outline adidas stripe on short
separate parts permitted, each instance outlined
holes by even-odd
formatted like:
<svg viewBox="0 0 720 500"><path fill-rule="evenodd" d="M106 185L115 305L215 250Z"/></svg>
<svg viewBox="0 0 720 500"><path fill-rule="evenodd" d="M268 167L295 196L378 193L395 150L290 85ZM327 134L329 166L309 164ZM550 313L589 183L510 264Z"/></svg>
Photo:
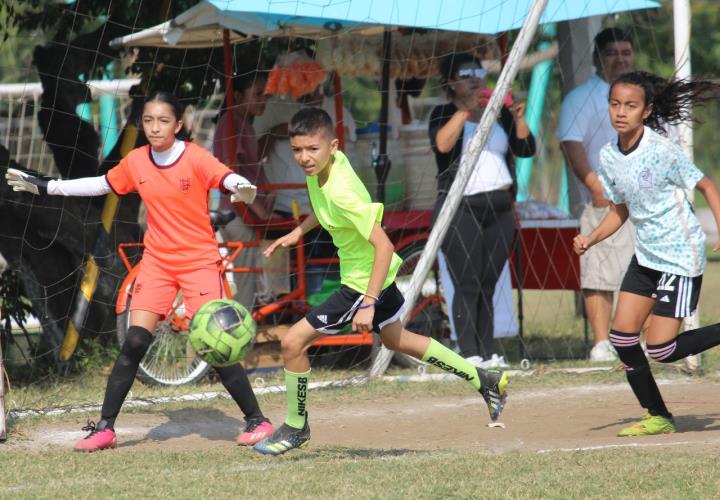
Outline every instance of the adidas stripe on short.
<svg viewBox="0 0 720 500"><path fill-rule="evenodd" d="M363 300L364 295L342 284L340 289L334 293L323 303L309 311L304 318L319 332L329 334L339 333L343 328L351 323ZM403 311L404 298L394 282L382 291L375 306L375 313L373 321L373 330L378 333L382 327L399 319Z"/></svg>
<svg viewBox="0 0 720 500"><path fill-rule="evenodd" d="M651 298L656 300L653 310L653 314L665 317L682 318L690 316L694 313L697 307L702 281L702 275L694 277L683 276L654 270L640 265L635 256L633 256L622 283L620 290Z"/></svg>

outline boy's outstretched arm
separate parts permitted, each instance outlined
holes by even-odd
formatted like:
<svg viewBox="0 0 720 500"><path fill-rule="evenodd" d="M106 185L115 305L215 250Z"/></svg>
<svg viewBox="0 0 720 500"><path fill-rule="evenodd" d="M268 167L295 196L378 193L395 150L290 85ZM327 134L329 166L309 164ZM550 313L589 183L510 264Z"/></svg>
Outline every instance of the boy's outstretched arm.
<svg viewBox="0 0 720 500"><path fill-rule="evenodd" d="M381 226L376 221L370 235L369 241L375 249L375 257L367 289L361 305L361 308L353 318L353 331L371 331L374 314L375 310L374 305L382 291L382 287L387 276L394 251L394 246Z"/></svg>
<svg viewBox="0 0 720 500"><path fill-rule="evenodd" d="M582 255L592 246L604 240L613 234L624 224L628 217L629 213L626 205L610 203L610 210L597 227L592 231L590 235L578 235L574 238L573 243L574 250L578 255Z"/></svg>
<svg viewBox="0 0 720 500"><path fill-rule="evenodd" d="M311 212L305 220L304 220L290 232L274 241L263 253L265 257L270 257L279 246L286 247L297 244L301 236L302 236L319 225L319 222L315 214Z"/></svg>
<svg viewBox="0 0 720 500"><path fill-rule="evenodd" d="M696 188L702 193L706 200L708 205L712 212L719 232L720 230L720 194L714 183L706 176L697 183ZM713 246L713 251L720 251L720 240Z"/></svg>

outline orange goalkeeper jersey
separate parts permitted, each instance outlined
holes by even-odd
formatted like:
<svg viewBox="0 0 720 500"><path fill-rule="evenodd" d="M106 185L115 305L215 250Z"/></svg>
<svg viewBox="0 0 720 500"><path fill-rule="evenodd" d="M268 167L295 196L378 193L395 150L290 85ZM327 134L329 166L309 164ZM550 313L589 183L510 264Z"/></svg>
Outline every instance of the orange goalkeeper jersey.
<svg viewBox="0 0 720 500"><path fill-rule="evenodd" d="M147 230L144 237L145 252L150 252L155 259L168 268L180 270L214 266L221 259L209 218L208 201L208 189L218 188L224 191L222 181L233 172L206 150L192 143L186 143L186 149L172 165L158 166L152 157L149 145L134 149L117 165L106 174L107 181L116 194L123 195L136 190L147 208Z"/></svg>

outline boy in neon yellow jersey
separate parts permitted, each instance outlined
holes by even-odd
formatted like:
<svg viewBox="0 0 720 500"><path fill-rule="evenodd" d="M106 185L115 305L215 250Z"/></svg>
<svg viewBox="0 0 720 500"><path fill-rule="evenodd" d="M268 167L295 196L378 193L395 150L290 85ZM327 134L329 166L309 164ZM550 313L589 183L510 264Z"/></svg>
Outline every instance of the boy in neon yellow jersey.
<svg viewBox="0 0 720 500"><path fill-rule="evenodd" d="M506 396L507 374L501 371L489 371L476 368L462 357L433 339L404 330L400 321L404 300L394 282L401 260L394 252L393 245L380 225L384 205L372 202L370 196L343 153L339 151L332 121L325 111L317 108L306 108L295 114L290 121L289 134L295 160L305 172L313 213L291 232L272 243L264 253L268 257L279 247L295 245L302 235L320 224L330 233L337 248L340 262L341 289L295 324L282 341L287 391L288 413L285 423L268 438L254 446L262 454L278 455L302 446L310 439L306 407L307 391L310 378L310 365L306 352L312 343L325 335L336 333L351 322L353 331L376 331L387 348L413 356L455 374L470 383L484 398L494 422L504 407Z"/></svg>

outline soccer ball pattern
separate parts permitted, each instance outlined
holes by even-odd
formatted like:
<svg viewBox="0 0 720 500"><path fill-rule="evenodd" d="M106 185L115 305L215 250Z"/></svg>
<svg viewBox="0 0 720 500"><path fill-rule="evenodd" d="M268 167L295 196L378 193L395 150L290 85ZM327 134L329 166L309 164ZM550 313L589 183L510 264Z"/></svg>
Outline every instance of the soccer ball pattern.
<svg viewBox="0 0 720 500"><path fill-rule="evenodd" d="M198 310L192 320L188 340L198 355L206 362L213 366L227 366L240 362L250 351L254 343L256 328L256 324L250 313L240 304L232 300L224 299L217 299L207 303Z"/></svg>

